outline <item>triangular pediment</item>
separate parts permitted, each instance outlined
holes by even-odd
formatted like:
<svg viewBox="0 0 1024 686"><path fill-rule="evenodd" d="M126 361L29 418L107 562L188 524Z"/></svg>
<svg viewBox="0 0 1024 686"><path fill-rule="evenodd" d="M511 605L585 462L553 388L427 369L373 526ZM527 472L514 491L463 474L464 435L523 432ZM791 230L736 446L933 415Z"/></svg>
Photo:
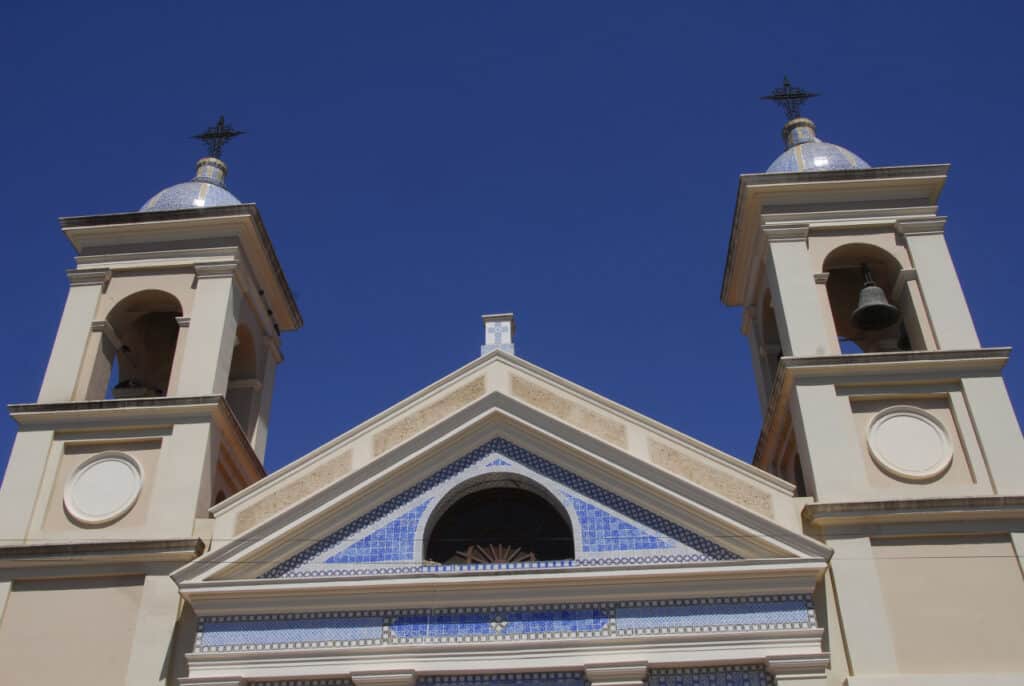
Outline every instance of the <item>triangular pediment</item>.
<svg viewBox="0 0 1024 686"><path fill-rule="evenodd" d="M824 558L827 548L778 521L778 502L788 504L793 487L746 464L517 359L495 353L467 367L328 444L215 508L215 539L231 541L174 575L182 583L235 579L284 580L464 572L424 556L424 534L464 483L491 477L513 478L533 485L566 513L573 525L573 559L520 565L515 569L588 568L630 565L722 564L739 560Z"/></svg>
<svg viewBox="0 0 1024 686"><path fill-rule="evenodd" d="M504 438L494 438L452 461L438 465L419 482L350 521L263 574L265 578L350 576L403 572L459 571L468 565L447 565L428 560L424 551L431 521L466 488L474 485L513 484L520 488L531 486L556 503L571 522L575 550L572 559L548 561L503 561L483 565L488 568L521 568L574 567L613 562L617 564L671 562L678 563L736 559L740 556L674 521L657 514L635 501L617 494L574 471L527 450Z"/></svg>

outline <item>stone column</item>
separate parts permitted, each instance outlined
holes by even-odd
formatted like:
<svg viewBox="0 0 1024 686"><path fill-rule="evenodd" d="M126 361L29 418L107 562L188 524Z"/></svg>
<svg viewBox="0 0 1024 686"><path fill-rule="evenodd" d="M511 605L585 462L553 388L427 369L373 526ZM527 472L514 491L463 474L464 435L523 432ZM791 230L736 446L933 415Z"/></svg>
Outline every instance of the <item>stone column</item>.
<svg viewBox="0 0 1024 686"><path fill-rule="evenodd" d="M897 232L904 237L920 286L928 316L939 349L974 349L981 346L957 275L944 236L945 217L937 217L923 220L902 220L897 222Z"/></svg>
<svg viewBox="0 0 1024 686"><path fill-rule="evenodd" d="M645 686L649 669L646 663L620 663L612 664L587 665L585 669L586 677L593 686Z"/></svg>
<svg viewBox="0 0 1024 686"><path fill-rule="evenodd" d="M824 318L807 245L808 227L804 225L789 227L767 228L763 230L768 242L767 271L775 309L781 320L780 333L784 354L788 356L820 356L830 354L833 346L826 338L827 327Z"/></svg>
<svg viewBox="0 0 1024 686"><path fill-rule="evenodd" d="M238 316L242 297L236 281L237 262L201 264L195 266L197 282L193 308L191 313L181 368L177 380L177 396L200 396L226 393L228 376L234 349Z"/></svg>
<svg viewBox="0 0 1024 686"><path fill-rule="evenodd" d="M62 316L54 342L37 402L59 402L72 400L91 330L91 325L96 313L99 300L111 276L110 269L96 270L71 270L67 272L70 286Z"/></svg>

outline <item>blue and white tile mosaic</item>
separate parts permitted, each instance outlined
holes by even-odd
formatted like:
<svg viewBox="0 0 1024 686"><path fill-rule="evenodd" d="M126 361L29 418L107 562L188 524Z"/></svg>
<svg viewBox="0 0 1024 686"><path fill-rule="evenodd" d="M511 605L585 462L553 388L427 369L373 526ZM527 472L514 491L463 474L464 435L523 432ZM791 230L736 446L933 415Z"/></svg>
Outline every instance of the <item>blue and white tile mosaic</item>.
<svg viewBox="0 0 1024 686"><path fill-rule="evenodd" d="M586 686L587 682L581 672L541 672L539 673L503 674L469 675L450 675L421 677L416 679L416 686L489 686L493 685L510 686Z"/></svg>
<svg viewBox="0 0 1024 686"><path fill-rule="evenodd" d="M332 534L263 574L262 578L373 575L430 572L457 572L607 565L674 563L737 559L736 554L655 513L553 463L499 438L491 441L430 475L425 480L350 522ZM462 482L495 473L514 474L538 484L558 500L574 520L577 556L575 560L479 565L440 565L422 560L424 519L447 492Z"/></svg>
<svg viewBox="0 0 1024 686"><path fill-rule="evenodd" d="M444 609L309 613L282 615L255 615L201 618L195 646L198 652L220 652L306 648L330 648L373 645L425 644L593 638L623 638L642 635L753 631L814 628L817 624L810 596L760 596L750 597L528 606L510 606Z"/></svg>
<svg viewBox="0 0 1024 686"><path fill-rule="evenodd" d="M671 669L665 670L651 670L648 680L648 686L772 686L775 682L774 678L760 665L737 665L731 666Z"/></svg>

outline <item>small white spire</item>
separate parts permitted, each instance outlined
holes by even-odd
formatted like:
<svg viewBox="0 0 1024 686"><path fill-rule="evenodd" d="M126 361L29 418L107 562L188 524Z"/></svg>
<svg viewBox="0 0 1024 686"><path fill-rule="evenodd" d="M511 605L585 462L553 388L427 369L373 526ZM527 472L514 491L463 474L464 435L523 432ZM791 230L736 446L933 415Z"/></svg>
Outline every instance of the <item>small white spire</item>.
<svg viewBox="0 0 1024 686"><path fill-rule="evenodd" d="M514 355L513 336L515 332L514 313L503 313L483 315L485 338L484 344L481 348L481 357L495 350L499 350Z"/></svg>

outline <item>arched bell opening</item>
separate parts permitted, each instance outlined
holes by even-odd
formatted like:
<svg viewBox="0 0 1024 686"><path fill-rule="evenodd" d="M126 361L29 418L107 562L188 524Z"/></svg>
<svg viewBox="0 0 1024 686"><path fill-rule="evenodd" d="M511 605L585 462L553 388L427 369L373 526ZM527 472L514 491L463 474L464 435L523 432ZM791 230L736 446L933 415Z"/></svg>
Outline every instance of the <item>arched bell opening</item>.
<svg viewBox="0 0 1024 686"><path fill-rule="evenodd" d="M256 346L252 335L246 325L239 325L236 331L235 344L229 371L226 400L244 433L251 437L258 411L258 403L261 389L260 368Z"/></svg>
<svg viewBox="0 0 1024 686"><path fill-rule="evenodd" d="M913 349L920 337L907 329L915 319L906 317L909 301L897 299L894 293L902 268L898 260L881 248L864 244L849 244L836 249L824 261L823 270L829 274L826 286L831 312L842 353L881 352Z"/></svg>
<svg viewBox="0 0 1024 686"><path fill-rule="evenodd" d="M770 395L779 363L783 353L776 315L772 299L771 291L766 289L760 303L758 322L760 337L760 354L762 365L763 385L766 395Z"/></svg>
<svg viewBox="0 0 1024 686"><path fill-rule="evenodd" d="M163 396L167 394L179 333L178 317L182 315L181 303L170 293L155 290L145 290L133 294L120 301L109 313L106 320L113 334L104 343L103 355L105 362L112 371L107 385L109 398L127 398Z"/></svg>
<svg viewBox="0 0 1024 686"><path fill-rule="evenodd" d="M568 513L555 498L538 485L517 476L491 475L463 485L444 499L435 510L424 530L423 558L425 562L456 565L525 562L575 559L572 521Z"/></svg>

